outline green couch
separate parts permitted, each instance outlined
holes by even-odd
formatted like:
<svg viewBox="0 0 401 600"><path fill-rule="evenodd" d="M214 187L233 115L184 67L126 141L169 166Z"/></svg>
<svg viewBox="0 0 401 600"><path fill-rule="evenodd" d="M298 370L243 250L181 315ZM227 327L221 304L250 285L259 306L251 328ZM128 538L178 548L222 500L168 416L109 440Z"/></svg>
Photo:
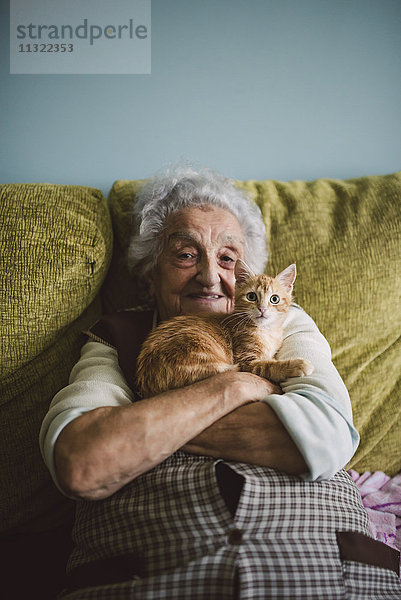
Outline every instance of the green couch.
<svg viewBox="0 0 401 600"><path fill-rule="evenodd" d="M68 383L68 375L79 354L84 338L81 332L96 322L102 314L143 303L123 261L130 233L130 208L141 181L116 181L106 202L99 190L87 187L46 184L9 184L0 186L0 299L1 333L0 396L1 410L0 549L7 559L4 569L13 585L34 597L35 586L41 599L52 598L60 583L66 555L69 551L73 504L56 490L42 462L37 441L41 421L54 394ZM268 234L269 260L268 271L274 274L292 262L297 261L296 299L315 320L331 345L334 362L350 390L355 422L361 434L361 445L349 466L359 471L382 470L392 476L401 469L401 337L401 176L401 172L390 175L366 177L346 181L322 179L310 182L245 181L237 184L248 190L263 212ZM22 565L26 576L18 582L11 574Z"/></svg>

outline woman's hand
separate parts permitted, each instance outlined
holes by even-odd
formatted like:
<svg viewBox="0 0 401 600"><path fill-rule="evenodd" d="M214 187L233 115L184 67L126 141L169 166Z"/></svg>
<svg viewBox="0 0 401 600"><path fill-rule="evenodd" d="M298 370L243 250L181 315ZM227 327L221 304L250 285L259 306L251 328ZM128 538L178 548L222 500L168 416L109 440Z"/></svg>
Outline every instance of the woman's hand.
<svg viewBox="0 0 401 600"><path fill-rule="evenodd" d="M186 452L234 461L251 463L278 469L287 473L297 475L308 472L308 468L299 450L274 412L266 402L256 402L242 406L214 423L193 439L182 448ZM273 393L282 393L280 388L275 388Z"/></svg>

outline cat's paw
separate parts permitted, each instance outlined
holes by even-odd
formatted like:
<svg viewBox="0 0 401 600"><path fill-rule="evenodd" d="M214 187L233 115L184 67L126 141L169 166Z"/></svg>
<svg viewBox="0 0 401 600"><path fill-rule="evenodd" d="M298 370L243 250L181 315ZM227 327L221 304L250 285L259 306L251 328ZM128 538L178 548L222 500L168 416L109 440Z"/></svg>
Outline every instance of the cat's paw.
<svg viewBox="0 0 401 600"><path fill-rule="evenodd" d="M247 363L241 363L241 370L250 372L254 374L267 379L271 379L273 375L272 369L272 365L276 366L275 365L275 361L261 361L257 360Z"/></svg>
<svg viewBox="0 0 401 600"><path fill-rule="evenodd" d="M291 359L288 369L288 377L300 377L309 375L315 370L312 364L308 359Z"/></svg>

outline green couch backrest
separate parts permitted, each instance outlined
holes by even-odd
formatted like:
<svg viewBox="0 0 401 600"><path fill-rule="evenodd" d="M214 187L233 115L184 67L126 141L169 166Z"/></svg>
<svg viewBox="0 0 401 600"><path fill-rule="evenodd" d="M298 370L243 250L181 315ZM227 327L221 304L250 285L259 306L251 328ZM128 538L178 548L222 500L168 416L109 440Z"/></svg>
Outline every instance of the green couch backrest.
<svg viewBox="0 0 401 600"><path fill-rule="evenodd" d="M361 444L350 466L358 470L383 470L391 475L401 469L401 381L401 172L389 175L364 177L345 181L324 179L309 182L297 181L285 183L271 180L237 182L239 186L249 192L262 211L267 231L269 254L268 273L275 274L293 262L297 262L296 300L314 319L331 346L333 359L350 392L356 425L361 435ZM129 241L131 207L142 181L119 180L115 182L109 196L109 203L115 229L115 248L112 267L103 291L109 310L121 309L144 300L136 295L135 282L131 282L123 258Z"/></svg>
<svg viewBox="0 0 401 600"><path fill-rule="evenodd" d="M0 186L0 308L1 329L0 398L1 413L0 432L0 532L16 528L22 531L43 531L63 522L68 503L56 489L41 458L38 442L39 428L54 394L68 383L70 370L79 357L80 348L84 340L81 332L101 317L99 290L108 268L112 251L112 227L106 202L100 191L88 187L45 184L9 184Z"/></svg>

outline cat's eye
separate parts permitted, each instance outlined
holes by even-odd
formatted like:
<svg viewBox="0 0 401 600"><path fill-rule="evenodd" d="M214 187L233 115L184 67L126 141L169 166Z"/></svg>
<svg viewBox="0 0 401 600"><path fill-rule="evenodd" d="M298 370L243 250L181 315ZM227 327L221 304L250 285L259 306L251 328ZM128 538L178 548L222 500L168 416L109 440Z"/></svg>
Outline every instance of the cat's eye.
<svg viewBox="0 0 401 600"><path fill-rule="evenodd" d="M270 303L276 305L274 304L278 304L280 301L280 297L276 294L272 294L270 298Z"/></svg>
<svg viewBox="0 0 401 600"><path fill-rule="evenodd" d="M256 301L257 299L257 294L254 292L248 292L246 295L246 299L252 302Z"/></svg>

